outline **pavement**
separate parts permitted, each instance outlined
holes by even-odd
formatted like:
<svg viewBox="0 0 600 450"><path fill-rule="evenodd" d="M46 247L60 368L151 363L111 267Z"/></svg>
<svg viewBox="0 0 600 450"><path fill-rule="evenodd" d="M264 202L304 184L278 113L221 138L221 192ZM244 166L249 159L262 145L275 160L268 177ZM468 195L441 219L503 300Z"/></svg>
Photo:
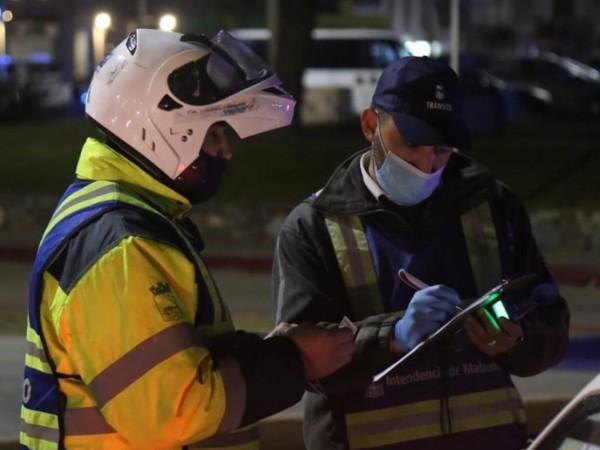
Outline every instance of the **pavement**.
<svg viewBox="0 0 600 450"><path fill-rule="evenodd" d="M559 284L563 296L569 300L572 315L571 324L572 343L564 361L556 367L534 377L513 379L525 400L531 433L537 433L564 404L600 371L600 254L596 251L554 251L546 253L546 258ZM271 313L269 270L272 264L269 255L239 255L213 253L207 255L207 262L231 310L235 321L236 314L248 315L249 312L267 318ZM0 450L15 449L18 436L21 381L25 343L23 334L0 335ZM0 309L6 311L24 311L26 307L27 285L34 246L6 244L0 247ZM304 448L301 442L301 403L264 421L261 425L262 450L284 448L291 450ZM281 447L282 435L287 445Z"/></svg>

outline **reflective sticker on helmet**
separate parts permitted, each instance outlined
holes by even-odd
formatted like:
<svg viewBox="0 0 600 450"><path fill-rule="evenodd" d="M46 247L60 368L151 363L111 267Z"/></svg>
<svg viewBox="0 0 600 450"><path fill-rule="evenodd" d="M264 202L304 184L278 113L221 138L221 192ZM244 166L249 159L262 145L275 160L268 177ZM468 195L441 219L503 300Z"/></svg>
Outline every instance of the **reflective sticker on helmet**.
<svg viewBox="0 0 600 450"><path fill-rule="evenodd" d="M176 111L174 122L177 123L184 123L196 121L206 118L218 118L232 116L246 113L260 108L260 104L255 97L248 101L223 104L200 109L190 109L183 111Z"/></svg>
<svg viewBox="0 0 600 450"><path fill-rule="evenodd" d="M222 111L221 116L229 116L234 115L241 114L257 109L259 105L255 97L251 101L247 101L235 103L226 104L219 107Z"/></svg>
<svg viewBox="0 0 600 450"><path fill-rule="evenodd" d="M119 55L113 58L108 59L105 63L103 68L96 74L106 85L112 84L117 77L121 72L128 62Z"/></svg>
<svg viewBox="0 0 600 450"><path fill-rule="evenodd" d="M137 48L137 33L138 32L134 31L128 37L126 41L126 47L132 56L135 52Z"/></svg>

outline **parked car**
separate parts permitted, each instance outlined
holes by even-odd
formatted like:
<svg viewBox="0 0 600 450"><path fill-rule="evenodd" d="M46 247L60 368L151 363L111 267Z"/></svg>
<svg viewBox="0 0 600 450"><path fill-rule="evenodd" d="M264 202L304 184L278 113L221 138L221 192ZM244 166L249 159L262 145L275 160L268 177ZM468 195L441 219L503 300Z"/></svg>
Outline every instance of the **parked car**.
<svg viewBox="0 0 600 450"><path fill-rule="evenodd" d="M396 33L386 29L339 29L317 28L312 30L313 44L309 56L308 65L303 75L303 85L305 89L303 106L300 114L304 122L323 122L344 120L357 117L365 106L369 106L379 76L385 66L394 60L409 53ZM254 51L266 60L271 33L269 29L233 29L231 33L248 44Z"/></svg>
<svg viewBox="0 0 600 450"><path fill-rule="evenodd" d="M25 106L22 101L22 96L16 84L12 80L4 78L5 79L0 79L0 121L12 121L21 119L26 115Z"/></svg>
<svg viewBox="0 0 600 450"><path fill-rule="evenodd" d="M25 58L15 59L5 56L0 62L0 120L16 120L34 116L39 117L70 113L73 107L75 98L75 91L73 83L67 79L58 66L46 56L35 55Z"/></svg>
<svg viewBox="0 0 600 450"><path fill-rule="evenodd" d="M600 72L595 68L576 60L548 52L535 52L533 53L515 53L499 55L491 59L486 67L482 71L482 81L490 85L510 89L519 94L524 107L540 111L545 111L565 116L578 117L600 116Z"/></svg>
<svg viewBox="0 0 600 450"><path fill-rule="evenodd" d="M49 62L15 61L9 69L11 77L18 86L24 101L28 102L28 106L31 114L44 115L59 113L67 113L72 106L74 99L74 88L73 83L68 80L57 65Z"/></svg>
<svg viewBox="0 0 600 450"><path fill-rule="evenodd" d="M586 385L555 417L537 436L526 450L600 450L600 373Z"/></svg>

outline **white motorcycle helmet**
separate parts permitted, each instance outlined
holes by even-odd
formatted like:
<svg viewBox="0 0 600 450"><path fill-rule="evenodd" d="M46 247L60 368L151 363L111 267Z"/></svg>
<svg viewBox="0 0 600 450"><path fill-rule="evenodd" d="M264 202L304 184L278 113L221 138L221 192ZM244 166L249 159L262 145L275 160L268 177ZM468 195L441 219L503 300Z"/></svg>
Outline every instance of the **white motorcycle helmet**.
<svg viewBox="0 0 600 450"><path fill-rule="evenodd" d="M86 114L105 131L144 157L169 178L173 180L197 159L208 128L216 122L225 122L242 138L289 125L293 117L295 102L291 95L280 87L281 81L247 46L224 31L220 31L214 38L148 29L138 29L114 49L97 67L91 82L86 105Z"/></svg>

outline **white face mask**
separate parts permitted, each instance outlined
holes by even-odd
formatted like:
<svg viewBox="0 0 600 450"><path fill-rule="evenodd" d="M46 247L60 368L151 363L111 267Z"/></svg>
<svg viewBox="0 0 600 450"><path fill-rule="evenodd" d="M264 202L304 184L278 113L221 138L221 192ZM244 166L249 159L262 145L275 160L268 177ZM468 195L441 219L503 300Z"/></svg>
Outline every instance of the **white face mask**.
<svg viewBox="0 0 600 450"><path fill-rule="evenodd" d="M444 167L443 167L432 173L427 173L423 172L390 151L386 148L381 136L378 122L377 131L377 135L380 143L386 155L383 163L380 168L376 168L376 179L379 185L392 201L402 206L409 206L417 204L430 197L433 192L439 184Z"/></svg>

